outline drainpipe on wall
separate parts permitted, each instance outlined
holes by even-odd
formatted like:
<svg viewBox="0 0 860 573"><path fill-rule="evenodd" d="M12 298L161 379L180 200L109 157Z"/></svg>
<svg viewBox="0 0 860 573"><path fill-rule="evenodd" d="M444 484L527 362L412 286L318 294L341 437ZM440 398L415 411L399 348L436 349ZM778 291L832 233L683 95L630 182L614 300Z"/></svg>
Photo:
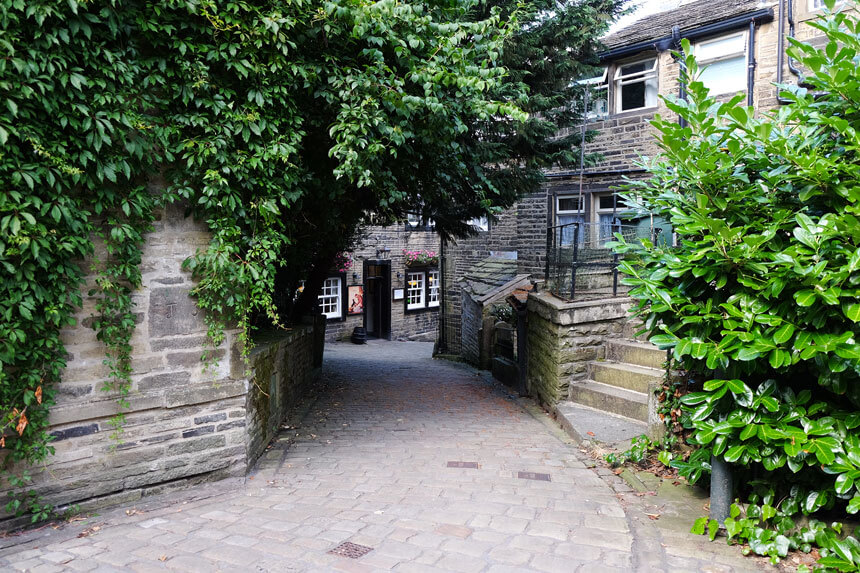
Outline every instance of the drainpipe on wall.
<svg viewBox="0 0 860 573"><path fill-rule="evenodd" d="M750 19L749 26L748 66L747 105L751 107L754 103L755 71L756 67L755 52L755 21Z"/></svg>
<svg viewBox="0 0 860 573"><path fill-rule="evenodd" d="M446 328L446 308L448 304L448 295L445 290L446 280L446 255L445 250L446 240L443 236L440 243L439 267L440 271L440 290L442 298L439 316L439 338L437 342L436 354L442 354L447 353L448 343L448 334Z"/></svg>
<svg viewBox="0 0 860 573"><path fill-rule="evenodd" d="M677 24L672 27L672 39L673 45L679 54L678 61L682 73L679 79L679 99L685 102L687 98L686 83L683 78L686 72L685 55L681 43L681 37L680 28ZM679 115L679 124L681 128L686 127L687 123L685 119Z"/></svg>
<svg viewBox="0 0 860 573"><path fill-rule="evenodd" d="M795 32L795 24L793 12L793 0L780 0L778 8L778 55L776 85L781 85L783 82L783 72L785 57L785 34L786 4L789 26L788 38L794 38ZM788 62L789 71L798 78L798 84L802 82L802 74L795 64L793 58L789 57ZM778 92L777 98L778 104L786 104L792 101L781 97Z"/></svg>

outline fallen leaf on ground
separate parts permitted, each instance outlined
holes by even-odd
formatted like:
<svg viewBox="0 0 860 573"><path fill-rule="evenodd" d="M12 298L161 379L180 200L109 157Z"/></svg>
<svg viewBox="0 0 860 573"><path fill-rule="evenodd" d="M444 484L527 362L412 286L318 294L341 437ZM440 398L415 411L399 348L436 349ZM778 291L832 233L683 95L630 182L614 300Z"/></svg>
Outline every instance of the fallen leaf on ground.
<svg viewBox="0 0 860 573"><path fill-rule="evenodd" d="M650 514L646 513L646 514L651 520L655 520L659 519L660 515L661 514Z"/></svg>
<svg viewBox="0 0 860 573"><path fill-rule="evenodd" d="M167 555L163 555L159 557L159 561L161 561L163 562L167 560L168 556Z"/></svg>
<svg viewBox="0 0 860 573"><path fill-rule="evenodd" d="M588 435L593 437L595 436L594 432L588 431L587 434Z"/></svg>
<svg viewBox="0 0 860 573"><path fill-rule="evenodd" d="M623 468L618 468L612 471L615 475L619 475L624 472Z"/></svg>

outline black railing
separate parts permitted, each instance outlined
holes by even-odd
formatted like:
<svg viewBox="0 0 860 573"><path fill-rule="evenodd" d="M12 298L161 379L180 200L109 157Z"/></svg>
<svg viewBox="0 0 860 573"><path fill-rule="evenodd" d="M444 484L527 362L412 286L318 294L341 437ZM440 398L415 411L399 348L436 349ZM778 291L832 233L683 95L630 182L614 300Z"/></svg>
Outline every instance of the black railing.
<svg viewBox="0 0 860 573"><path fill-rule="evenodd" d="M653 233L650 226L624 225L617 222L611 223L583 223L577 222L549 227L547 233L546 265L545 270L546 289L556 296L566 300L573 300L579 292L581 296L617 296L619 289L618 267L619 257L614 251L606 246L619 233L627 241L634 241L641 237L651 237Z"/></svg>

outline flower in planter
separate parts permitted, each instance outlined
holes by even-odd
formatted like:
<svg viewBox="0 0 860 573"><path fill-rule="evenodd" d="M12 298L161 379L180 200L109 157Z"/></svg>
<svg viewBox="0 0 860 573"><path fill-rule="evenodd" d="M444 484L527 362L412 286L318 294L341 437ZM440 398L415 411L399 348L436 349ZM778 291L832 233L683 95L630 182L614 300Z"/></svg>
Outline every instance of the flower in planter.
<svg viewBox="0 0 860 573"><path fill-rule="evenodd" d="M438 254L434 251L420 250L404 250L405 262L407 266L430 265L434 265L438 264L439 258Z"/></svg>
<svg viewBox="0 0 860 573"><path fill-rule="evenodd" d="M352 266L353 261L348 254L341 252L336 255L334 261L334 266L338 272L347 272Z"/></svg>

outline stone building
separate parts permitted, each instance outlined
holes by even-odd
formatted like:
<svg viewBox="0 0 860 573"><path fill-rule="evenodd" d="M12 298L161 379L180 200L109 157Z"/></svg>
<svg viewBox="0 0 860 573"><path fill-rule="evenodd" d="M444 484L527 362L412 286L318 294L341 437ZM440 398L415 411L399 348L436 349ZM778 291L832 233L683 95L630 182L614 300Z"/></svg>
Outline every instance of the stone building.
<svg viewBox="0 0 860 573"><path fill-rule="evenodd" d="M414 219L410 219L404 222L388 226L372 226L365 228L357 247L348 254L340 269L335 269L326 280L319 298L322 311L327 318L326 339L330 341L350 338L356 326L365 328L368 336L385 339L434 341L436 335L442 288L442 280L439 262L441 239L431 226ZM417 262L409 263L418 253Z"/></svg>
<svg viewBox="0 0 860 573"><path fill-rule="evenodd" d="M642 157L655 156L658 151L650 121L657 112L664 117L673 116L659 96L683 96L683 88L679 79L680 65L674 54L681 49L680 39L688 39L703 71L700 78L713 94L725 100L739 93L747 94L747 104L761 111L779 106L777 83L797 84L803 74L785 54L789 36L814 44L820 40L820 34L808 24L820 15L824 4L822 0L723 0L719 2L704 0L673 0L663 4L664 11L634 21L603 39L607 49L602 55L602 69L595 77L582 80L589 85L587 123L583 128L597 134L587 146L586 153L598 153L603 159L581 170L548 172L548 222L557 225L575 222L591 225L601 240L611 235L610 222L624 218L623 206L616 200L613 190L628 178L641 178L645 172L635 164Z"/></svg>

